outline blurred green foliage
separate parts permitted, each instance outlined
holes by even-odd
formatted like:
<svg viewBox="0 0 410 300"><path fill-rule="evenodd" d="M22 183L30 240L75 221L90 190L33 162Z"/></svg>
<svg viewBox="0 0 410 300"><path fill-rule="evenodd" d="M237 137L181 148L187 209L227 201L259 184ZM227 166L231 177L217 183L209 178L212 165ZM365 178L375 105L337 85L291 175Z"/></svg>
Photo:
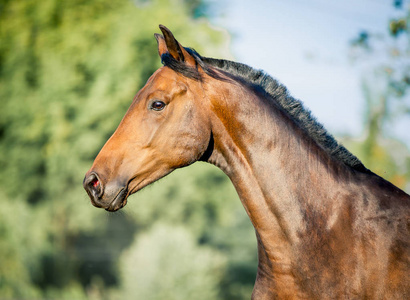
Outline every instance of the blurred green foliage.
<svg viewBox="0 0 410 300"><path fill-rule="evenodd" d="M207 247L198 245L195 236L184 227L177 227L168 225L157 225L147 233L138 237L137 241L124 254L121 265L122 281L122 290L119 299L142 299L163 300L196 299L201 300L218 299L219 283L224 275L224 258L219 252Z"/></svg>
<svg viewBox="0 0 410 300"><path fill-rule="evenodd" d="M407 145L392 134L392 126L397 122L410 117L410 29L408 25L410 18L410 7L403 5L403 1L394 1L393 4L397 11L397 16L386 24L386 32L372 32L362 31L351 43L351 57L353 62L363 68L362 87L364 98L364 135L359 141L349 138L345 139L346 143L362 160L365 165L373 171L409 193L410 189L410 152Z"/></svg>
<svg viewBox="0 0 410 300"><path fill-rule="evenodd" d="M364 31L351 41L351 50L350 57L355 64L363 69L362 84L364 99L364 135L359 139L345 138L345 142L356 155L361 158L364 164L373 171L409 193L410 189L410 154L408 141L402 141L392 134L395 124L410 117L410 29L408 25L410 18L410 7L403 5L403 1L393 1L393 5L397 11L397 15L386 24L386 32L372 32Z"/></svg>
<svg viewBox="0 0 410 300"><path fill-rule="evenodd" d="M133 197L123 211L113 214L92 207L82 187L82 179L102 145L115 129L137 91L160 65L154 34L160 23L171 28L180 41L210 56L226 57L227 37L224 32L213 29L203 17L206 11L206 1L158 0L148 1L72 0L14 1L0 0L0 200L0 299L249 299L256 272L256 244L252 227L228 179L216 168L199 163L177 172Z"/></svg>

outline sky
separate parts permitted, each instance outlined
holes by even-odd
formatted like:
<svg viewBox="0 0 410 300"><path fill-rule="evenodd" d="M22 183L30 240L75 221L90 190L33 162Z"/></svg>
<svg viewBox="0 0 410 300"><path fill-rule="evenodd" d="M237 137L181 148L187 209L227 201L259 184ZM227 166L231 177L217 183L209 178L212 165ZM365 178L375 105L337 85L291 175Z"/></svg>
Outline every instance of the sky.
<svg viewBox="0 0 410 300"><path fill-rule="evenodd" d="M404 13L393 7L391 0L347 0L343 1L329 0L251 0L214 0L215 17L211 20L215 26L225 28L232 35L231 50L235 60L263 70L284 84L293 96L303 101L305 105L330 132L335 135L348 134L358 137L363 136L364 99L361 87L361 79L366 69L349 61L349 43L363 31L386 33L388 20ZM410 117L391 125L392 136L397 136L410 147ZM406 101L410 101L408 96Z"/></svg>

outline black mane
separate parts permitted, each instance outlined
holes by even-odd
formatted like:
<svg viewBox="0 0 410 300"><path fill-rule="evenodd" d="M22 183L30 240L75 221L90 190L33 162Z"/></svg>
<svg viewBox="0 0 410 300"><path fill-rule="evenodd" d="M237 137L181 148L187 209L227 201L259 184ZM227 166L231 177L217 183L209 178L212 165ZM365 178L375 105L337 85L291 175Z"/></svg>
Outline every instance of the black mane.
<svg viewBox="0 0 410 300"><path fill-rule="evenodd" d="M309 136L327 152L333 157L341 161L348 166L362 172L370 172L361 162L358 158L351 153L330 134L326 131L322 124L318 122L308 109L304 107L301 101L290 96L286 88L276 80L261 70L254 69L244 64L226 60L202 57L194 50L189 48L185 48L195 59L196 62L206 73L214 78L224 80L214 70L215 68L238 77L251 84L261 88L285 111L297 122L300 127L304 129ZM162 61L164 65L185 76L197 80L202 80L201 74L196 68L188 67L182 62L177 61L168 53L162 55Z"/></svg>

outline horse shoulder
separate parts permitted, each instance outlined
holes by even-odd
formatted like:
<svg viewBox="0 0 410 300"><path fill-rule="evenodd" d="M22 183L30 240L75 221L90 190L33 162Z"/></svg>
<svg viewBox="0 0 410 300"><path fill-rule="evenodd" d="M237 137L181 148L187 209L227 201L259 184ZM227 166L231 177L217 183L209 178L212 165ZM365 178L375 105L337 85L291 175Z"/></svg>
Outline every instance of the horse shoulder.
<svg viewBox="0 0 410 300"><path fill-rule="evenodd" d="M360 217L356 221L358 253L361 257L363 269L367 279L366 288L366 294L376 296L377 294L390 299L397 299L406 294L410 299L410 196L389 182L374 174L366 174L363 188L357 210Z"/></svg>

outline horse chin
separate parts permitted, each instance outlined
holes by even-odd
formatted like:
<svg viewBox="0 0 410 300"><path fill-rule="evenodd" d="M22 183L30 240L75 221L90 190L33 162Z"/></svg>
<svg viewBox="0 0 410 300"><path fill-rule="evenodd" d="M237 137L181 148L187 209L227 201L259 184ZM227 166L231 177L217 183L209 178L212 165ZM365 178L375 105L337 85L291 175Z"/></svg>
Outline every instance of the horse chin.
<svg viewBox="0 0 410 300"><path fill-rule="evenodd" d="M131 195L135 193L154 182L169 174L173 170L168 170L165 172L157 172L153 174L154 176L147 177L140 181L136 178L139 178L136 176L129 181L128 184L119 191L117 193L113 200L112 200L107 207L104 207L106 211L113 212L117 211L122 208L127 204L127 198ZM101 205L96 207L102 207Z"/></svg>
<svg viewBox="0 0 410 300"><path fill-rule="evenodd" d="M109 205L106 209L106 211L113 212L117 211L125 206L127 203L128 189L126 188L124 188L120 190L114 199Z"/></svg>

